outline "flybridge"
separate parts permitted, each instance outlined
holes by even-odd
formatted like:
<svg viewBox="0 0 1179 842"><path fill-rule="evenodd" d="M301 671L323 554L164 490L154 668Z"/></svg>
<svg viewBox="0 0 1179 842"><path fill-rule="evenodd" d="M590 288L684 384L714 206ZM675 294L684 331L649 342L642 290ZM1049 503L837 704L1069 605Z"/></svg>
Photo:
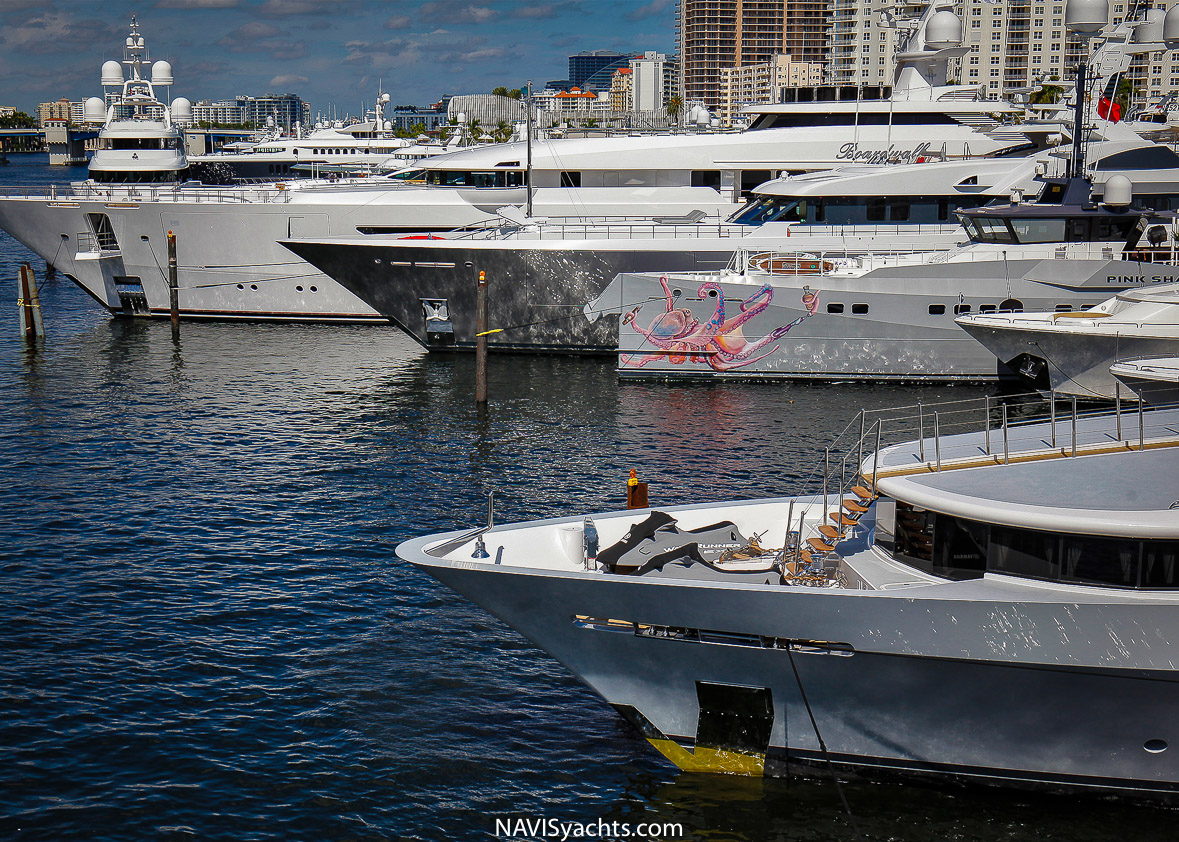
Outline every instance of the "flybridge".
<svg viewBox="0 0 1179 842"><path fill-rule="evenodd" d="M892 85L836 86L825 85L782 89L779 103L831 102L838 101L876 101L889 99L892 94Z"/></svg>

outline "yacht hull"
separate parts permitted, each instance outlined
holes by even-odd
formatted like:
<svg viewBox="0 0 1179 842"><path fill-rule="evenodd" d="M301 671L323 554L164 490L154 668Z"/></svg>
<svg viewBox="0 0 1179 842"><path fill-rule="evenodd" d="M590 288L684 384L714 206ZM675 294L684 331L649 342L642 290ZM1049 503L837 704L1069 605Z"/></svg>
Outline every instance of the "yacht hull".
<svg viewBox="0 0 1179 842"><path fill-rule="evenodd" d="M1141 282L1105 282L1107 277L1132 278L1128 272L1118 272L1118 261L1090 261L1100 265L1071 273L1071 279L1038 280L1044 260L930 262L925 265L875 270L859 276L831 274L751 274L747 276L668 276L666 291L655 275L620 275L587 310L591 315L623 312L619 335L619 371L623 376L859 379L866 378L905 381L968 381L1015 378L1013 370L954 323L955 313L1017 306L1025 310L1048 310L1096 305L1118 290ZM1179 278L1176 267L1158 267L1159 284Z"/></svg>
<svg viewBox="0 0 1179 842"><path fill-rule="evenodd" d="M285 241L286 246L387 317L423 346L432 350L469 350L475 348L477 272L486 272L488 288L488 327L500 331L488 336L489 349L512 351L557 351L565 353L614 354L617 348L617 324L612 321L589 322L582 313L585 302L597 296L619 272L665 270L698 271L722 269L732 257L732 247L677 248L655 251L631 249L551 250L520 248L483 248L443 244L415 247L402 241L391 245L354 241L347 243Z"/></svg>
<svg viewBox="0 0 1179 842"><path fill-rule="evenodd" d="M1179 622L1170 606L1142 604L1117 607L1056 601L954 598L955 584L930 589L939 595L748 586L569 573L439 560L422 551L445 535L401 544L398 554L494 614L557 659L613 706L670 760L686 770L782 776L824 759L865 773L914 774L980 782L1170 798L1179 789L1179 755L1158 748L1177 736L1169 723L1179 698L1179 678L1165 655L1179 639ZM667 637L604 628L605 618L669 630ZM673 637L683 630L709 630L709 642ZM494 531L486 536L494 553Z"/></svg>
<svg viewBox="0 0 1179 842"><path fill-rule="evenodd" d="M1029 371L1043 370L1047 375L1050 388L1054 391L1086 398L1115 400L1118 381L1110 372L1110 367L1119 361L1147 357L1174 356L1179 350L1179 339L1172 337L1147 336L1090 331L1078 334L1050 330L1026 330L1015 326L1001 327L980 323L967 326L968 332L999 359ZM1035 365L1027 368L1027 360Z"/></svg>

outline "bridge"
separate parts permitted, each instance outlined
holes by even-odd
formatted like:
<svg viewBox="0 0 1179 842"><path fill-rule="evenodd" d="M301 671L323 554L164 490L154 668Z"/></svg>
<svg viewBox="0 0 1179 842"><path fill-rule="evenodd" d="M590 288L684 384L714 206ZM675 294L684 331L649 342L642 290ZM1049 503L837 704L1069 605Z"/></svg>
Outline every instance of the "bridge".
<svg viewBox="0 0 1179 842"><path fill-rule="evenodd" d="M98 132L92 129L80 129L68 126L65 122L51 121L43 128L13 129L0 129L0 152L50 152L50 164L65 165L75 165L88 163L85 152L87 141L97 138Z"/></svg>

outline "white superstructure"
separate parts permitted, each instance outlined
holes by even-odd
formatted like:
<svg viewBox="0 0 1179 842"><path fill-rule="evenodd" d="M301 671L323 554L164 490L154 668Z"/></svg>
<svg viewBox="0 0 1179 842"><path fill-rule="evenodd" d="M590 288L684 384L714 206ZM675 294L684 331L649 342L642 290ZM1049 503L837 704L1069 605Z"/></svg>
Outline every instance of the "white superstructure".
<svg viewBox="0 0 1179 842"><path fill-rule="evenodd" d="M169 89L173 83L172 68L168 61L150 62L147 47L136 20L132 15L122 63L110 59L102 65L101 82L106 92L105 98L91 97L83 105L84 118L88 123L102 123L97 148L89 164L89 176L92 181L105 184L132 184L176 182L182 180L187 171L182 132L177 122L187 119L190 113L190 102L182 97L170 102L161 100L155 89Z"/></svg>

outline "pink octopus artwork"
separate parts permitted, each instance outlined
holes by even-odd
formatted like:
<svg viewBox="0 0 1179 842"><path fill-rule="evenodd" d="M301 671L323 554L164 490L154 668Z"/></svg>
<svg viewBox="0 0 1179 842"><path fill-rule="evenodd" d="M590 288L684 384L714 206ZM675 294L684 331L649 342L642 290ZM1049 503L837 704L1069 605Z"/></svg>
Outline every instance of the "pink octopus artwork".
<svg viewBox="0 0 1179 842"><path fill-rule="evenodd" d="M805 313L789 323L773 330L765 336L752 342L744 337L742 325L766 309L772 301L773 289L766 284L739 304L739 312L727 317L724 292L718 284L706 281L698 288L698 295L703 299L711 293L717 302L709 321L701 323L688 308L677 308L666 276L659 278L665 294L665 311L658 314L645 329L635 322L642 304L623 316L622 324L629 324L658 350L651 354L620 354L620 365L638 367L666 358L672 364L680 365L686 362L704 362L717 371L728 371L746 366L771 354L781 346L773 344L793 328L817 312L819 304L819 291L806 289L802 297Z"/></svg>

